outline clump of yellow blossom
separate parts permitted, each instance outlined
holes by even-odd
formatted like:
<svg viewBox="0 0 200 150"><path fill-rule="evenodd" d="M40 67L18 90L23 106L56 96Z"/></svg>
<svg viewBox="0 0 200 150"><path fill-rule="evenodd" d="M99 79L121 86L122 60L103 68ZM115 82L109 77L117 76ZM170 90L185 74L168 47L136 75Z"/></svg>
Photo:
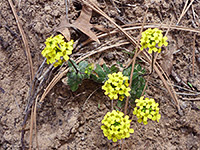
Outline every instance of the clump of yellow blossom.
<svg viewBox="0 0 200 150"><path fill-rule="evenodd" d="M72 54L73 46L73 40L66 42L64 41L64 37L60 34L57 35L53 37L54 36L52 36L46 39L46 43L45 41L46 46L42 52L41 51L42 56L47 58L47 64L53 64L54 62L54 67L58 67L57 66L62 64L63 62L68 60L69 59L69 55Z"/></svg>
<svg viewBox="0 0 200 150"><path fill-rule="evenodd" d="M158 109L159 104L155 102L155 100L151 98L145 98L145 100L143 95L142 97L139 98L141 99L137 99L135 100L137 108L136 106L134 109L133 114L137 116L138 120L139 123L143 122L145 126L148 122L147 123L148 119L152 119L151 120L159 122L159 121L161 117L161 115L159 113L159 107Z"/></svg>
<svg viewBox="0 0 200 150"><path fill-rule="evenodd" d="M130 137L130 133L132 133L135 131L132 129L130 129L130 124L131 120L129 120L129 116L125 115L127 116L123 117L124 115L124 113L119 111L114 110L111 112L109 112L105 115L103 121L102 119L102 124L101 128L103 131L104 136L108 138L110 141L112 138L113 142L117 142L117 140L119 140Z"/></svg>
<svg viewBox="0 0 200 150"><path fill-rule="evenodd" d="M122 72L117 72L119 73L108 74L108 78L109 78L104 84L102 87L103 90L105 90L104 94L109 96L109 97L111 100L116 99L118 99L122 101L123 100L125 96L130 96L130 95L129 91L131 90L129 86L128 80L129 78L125 76L123 76Z"/></svg>
<svg viewBox="0 0 200 150"><path fill-rule="evenodd" d="M142 36L140 40L141 47L140 50L147 49L148 47L148 52L151 54L153 51L156 52L160 53L161 52L161 48L163 45L166 46L168 45L168 42L166 40L168 39L165 35L164 38L162 32L164 31L157 29L159 28L155 28L153 29L150 28L148 29L143 32L142 31Z"/></svg>

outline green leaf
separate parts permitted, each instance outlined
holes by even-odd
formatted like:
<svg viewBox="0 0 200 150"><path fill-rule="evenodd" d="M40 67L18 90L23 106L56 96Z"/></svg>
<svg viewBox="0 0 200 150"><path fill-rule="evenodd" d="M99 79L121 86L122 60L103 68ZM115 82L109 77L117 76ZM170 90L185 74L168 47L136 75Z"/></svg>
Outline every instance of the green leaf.
<svg viewBox="0 0 200 150"><path fill-rule="evenodd" d="M84 78L84 74L79 73L77 74L78 78L83 80Z"/></svg>
<svg viewBox="0 0 200 150"><path fill-rule="evenodd" d="M100 109L100 103L98 103L98 109Z"/></svg>
<svg viewBox="0 0 200 150"><path fill-rule="evenodd" d="M141 71L142 68L141 65L137 64L135 68L136 68L137 71Z"/></svg>
<svg viewBox="0 0 200 150"><path fill-rule="evenodd" d="M99 64L97 64L96 67L95 71L98 75L99 77L104 78L106 77L106 73L105 73Z"/></svg>
<svg viewBox="0 0 200 150"><path fill-rule="evenodd" d="M68 76L68 82L67 80L69 87L70 85L70 88L73 92L77 90L79 85L80 83L81 85L82 80L76 76L73 76L73 78L69 78Z"/></svg>
<svg viewBox="0 0 200 150"><path fill-rule="evenodd" d="M72 91L73 92L77 90L79 86L79 84L74 84L70 86L70 88Z"/></svg>
<svg viewBox="0 0 200 150"><path fill-rule="evenodd" d="M81 61L78 66L79 66L80 73L81 72L85 72L85 68L88 66L88 62L86 61Z"/></svg>
<svg viewBox="0 0 200 150"><path fill-rule="evenodd" d="M139 75L138 72L133 72L132 80L136 79Z"/></svg>
<svg viewBox="0 0 200 150"><path fill-rule="evenodd" d="M78 66L74 60L72 60L70 58L71 62L70 61L68 61L68 65L69 65L69 67L73 67L74 68L72 64L73 63L75 67L77 67L78 68ZM71 63L71 62L73 62Z"/></svg>
<svg viewBox="0 0 200 150"><path fill-rule="evenodd" d="M116 63L122 68L123 68L123 64L118 61Z"/></svg>
<svg viewBox="0 0 200 150"><path fill-rule="evenodd" d="M119 69L114 65L113 64L110 68L111 73L118 72Z"/></svg>
<svg viewBox="0 0 200 150"><path fill-rule="evenodd" d="M117 106L120 108L122 108L123 107L125 102L123 101L118 100L117 102Z"/></svg>
<svg viewBox="0 0 200 150"><path fill-rule="evenodd" d="M95 74L91 74L92 79L95 81L99 80L98 79L98 78Z"/></svg>
<svg viewBox="0 0 200 150"><path fill-rule="evenodd" d="M108 74L111 72L110 69L105 65L107 64L103 64L103 68L107 75Z"/></svg>
<svg viewBox="0 0 200 150"><path fill-rule="evenodd" d="M189 81L188 84L191 88L193 87L191 83Z"/></svg>
<svg viewBox="0 0 200 150"><path fill-rule="evenodd" d="M130 77L131 71L131 67L129 67L123 70L123 75L126 76Z"/></svg>
<svg viewBox="0 0 200 150"><path fill-rule="evenodd" d="M145 71L146 70L142 68L140 64L135 64L135 66L132 79L131 91L130 92L131 96L130 100L134 100L138 98L140 98L140 97L145 86L145 81L143 77L143 76L140 75L143 74ZM132 66L129 66L129 67L123 70L123 75L128 76L130 79L131 69L132 71Z"/></svg>

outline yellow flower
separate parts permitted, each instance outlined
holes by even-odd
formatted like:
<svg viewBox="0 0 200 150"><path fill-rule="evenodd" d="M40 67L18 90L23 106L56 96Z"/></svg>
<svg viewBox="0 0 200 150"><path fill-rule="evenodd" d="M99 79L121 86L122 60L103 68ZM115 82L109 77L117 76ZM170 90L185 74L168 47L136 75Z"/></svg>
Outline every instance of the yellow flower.
<svg viewBox="0 0 200 150"><path fill-rule="evenodd" d="M121 100L122 102L125 97L124 96L120 96L119 98L120 102Z"/></svg>
<svg viewBox="0 0 200 150"><path fill-rule="evenodd" d="M148 51L151 55L152 52L156 52L160 53L161 52L161 48L163 45L166 46L168 45L167 39L166 35L165 37L163 37L162 30L157 29L159 28L155 28L153 29L150 28L146 30L147 31L142 32L142 36L140 40L141 47L140 50L147 49L148 47Z"/></svg>
<svg viewBox="0 0 200 150"><path fill-rule="evenodd" d="M137 99L135 100L136 104L136 108L135 106L133 113L138 118L138 122L141 123L142 121L145 126L148 122L148 119L152 119L151 120L159 122L159 121L161 117L161 115L159 113L159 107L158 109L159 104L155 102L155 100L151 98L152 99L146 98L144 100L144 96L140 97L140 99Z"/></svg>
<svg viewBox="0 0 200 150"><path fill-rule="evenodd" d="M54 37L52 36L48 38L47 38L45 43L46 45L45 49L41 52L42 56L47 58L47 64L52 63L50 64L54 64L54 67L56 67L62 64L63 62L68 60L70 55L72 54L73 46L73 40L66 42L64 41L64 37L60 34L59 34Z"/></svg>
<svg viewBox="0 0 200 150"><path fill-rule="evenodd" d="M102 119L102 124L101 128L103 131L104 136L108 138L108 140L111 140L111 138L113 142L117 142L117 140L119 140L130 137L130 133L134 133L134 130L130 128L130 125L131 121L127 115L126 114L125 118L123 112L118 111L114 110L111 112L109 112L105 115L103 121ZM113 121L110 121L111 120Z"/></svg>
<svg viewBox="0 0 200 150"><path fill-rule="evenodd" d="M108 96L111 100L116 99L118 99L122 101L123 100L125 96L130 96L130 93L129 93L131 90L129 86L128 88L129 84L128 82L129 78L125 76L123 76L122 72L117 72L119 73L108 74L108 79L104 84L102 87L103 90L105 90L105 95L109 95Z"/></svg>
<svg viewBox="0 0 200 150"><path fill-rule="evenodd" d="M169 43L165 40L169 39L165 36L164 38L163 36L162 42L164 46L167 46L168 44Z"/></svg>

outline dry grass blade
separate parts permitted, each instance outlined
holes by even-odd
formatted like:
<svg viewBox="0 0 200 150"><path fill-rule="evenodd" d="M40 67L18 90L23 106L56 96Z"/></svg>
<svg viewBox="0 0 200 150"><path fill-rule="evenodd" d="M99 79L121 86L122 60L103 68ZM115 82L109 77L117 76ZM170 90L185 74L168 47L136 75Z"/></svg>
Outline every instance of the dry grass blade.
<svg viewBox="0 0 200 150"><path fill-rule="evenodd" d="M166 76L167 77L167 81L165 79L163 75L162 76L162 72L164 72L161 66L160 66L157 62L155 66L154 64L154 68L156 72L163 82L168 91L170 95L174 101L178 110L178 113L182 115L182 113L180 109L179 102L176 94L175 93L175 92L172 86L171 87L171 83L168 77ZM147 52L144 51L144 55L145 55L149 62L151 62L151 58L148 56ZM168 84L169 82L170 84L170 88ZM161 71L159 70L160 68L161 70ZM166 82L168 81L168 83Z"/></svg>
<svg viewBox="0 0 200 150"><path fill-rule="evenodd" d="M182 100L189 101L200 101L200 98L182 98Z"/></svg>
<svg viewBox="0 0 200 150"><path fill-rule="evenodd" d="M12 10L17 23L17 25L22 36L22 39L24 43L25 49L27 56L28 62L30 69L30 79L31 79L30 83L31 83L34 77L34 73L33 68L32 58L30 52L30 47L29 49L27 38L26 38L24 30L23 30L21 25L20 22L20 21L17 14L13 4L11 0L8 0Z"/></svg>
<svg viewBox="0 0 200 150"><path fill-rule="evenodd" d="M162 68L166 73L168 77L171 73L173 66L173 54L174 50L173 48L169 48L169 49L163 57L162 60L163 58L163 63L161 63ZM167 35L170 29L174 18L172 16L171 22L170 20L170 24L164 36L168 36ZM157 52L155 59L156 60L158 56L158 54Z"/></svg>
<svg viewBox="0 0 200 150"><path fill-rule="evenodd" d="M69 69L62 69L52 80L44 91L44 93L43 93L39 102L42 102L46 96L56 83L65 75L66 75ZM129 42L125 42L121 43L118 43L114 45L108 46L106 46L96 51L91 51L89 54L82 57L79 57L77 61L75 62L78 63L83 60L90 56L91 56L97 53L102 52L108 49L109 49L123 45L129 44Z"/></svg>
<svg viewBox="0 0 200 150"><path fill-rule="evenodd" d="M37 132L37 119L36 121L37 117L37 113L36 115L37 111L37 107L38 97L38 95L35 101L34 110L33 114L34 122L35 133L36 141L36 149L39 150L39 146Z"/></svg>
<svg viewBox="0 0 200 150"><path fill-rule="evenodd" d="M41 97L39 102L42 102L46 96L49 92L61 78L66 74L67 74L67 73L69 69L64 70L63 68L51 81L47 87L44 91L44 92Z"/></svg>
<svg viewBox="0 0 200 150"><path fill-rule="evenodd" d="M192 60L192 73L194 77L194 70L195 56L195 46L196 34L194 34L193 46L192 57L193 55Z"/></svg>
<svg viewBox="0 0 200 150"><path fill-rule="evenodd" d="M143 95L145 91L150 78L150 76L148 76L146 80L146 82L143 90L141 95Z"/></svg>
<svg viewBox="0 0 200 150"><path fill-rule="evenodd" d="M180 21L187 11L194 1L195 0L191 0L191 1L187 8L186 7L186 6L188 2L188 0L187 0L184 7L181 15L177 23L177 26L180 22Z"/></svg>
<svg viewBox="0 0 200 150"><path fill-rule="evenodd" d="M200 33L200 30L199 29L191 28L175 25L171 25L170 29L173 30L177 30L188 31L196 33ZM140 29L142 28L142 23L138 23L136 24L128 24L129 27L127 27L127 25L122 26L123 30L126 31ZM144 28L154 28L158 27L168 29L169 27L169 25L165 24L159 25L161 24L151 23L146 23L146 25L144 25ZM115 30L111 31L108 33L99 34L97 37L99 38L103 38L109 35L111 35L115 34L119 32L119 30ZM82 43L81 45L83 46L91 42L93 40L89 39L88 40Z"/></svg>
<svg viewBox="0 0 200 150"><path fill-rule="evenodd" d="M170 22L170 25L169 25L167 30L164 36L167 36L168 33L171 28L173 20L174 20L174 19L173 15L172 18Z"/></svg>
<svg viewBox="0 0 200 150"><path fill-rule="evenodd" d="M180 16L177 23L178 25L181 19L184 15L185 10L189 0L186 0L184 7Z"/></svg>
<svg viewBox="0 0 200 150"><path fill-rule="evenodd" d="M34 107L32 107L31 112L31 116L30 129L29 142L29 150L33 149L32 148L32 144L33 130L34 116L34 112L33 114L34 110Z"/></svg>
<svg viewBox="0 0 200 150"><path fill-rule="evenodd" d="M178 30L187 31L198 33L200 33L200 30L198 29L185 27L176 25L171 25L170 29L172 30L174 29ZM164 24L160 25L162 24L152 23L148 23L148 24L143 27L146 28L163 28L168 29L169 25L168 24ZM141 23L139 24L132 24L128 25L131 27L124 28L125 31L139 29L142 27L141 24Z"/></svg>

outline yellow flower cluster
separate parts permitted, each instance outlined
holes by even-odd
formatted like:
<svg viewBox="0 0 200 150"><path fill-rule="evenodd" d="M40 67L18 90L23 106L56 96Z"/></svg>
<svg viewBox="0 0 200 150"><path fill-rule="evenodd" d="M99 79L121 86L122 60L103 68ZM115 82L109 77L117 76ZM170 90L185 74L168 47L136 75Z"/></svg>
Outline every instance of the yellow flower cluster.
<svg viewBox="0 0 200 150"><path fill-rule="evenodd" d="M64 41L64 37L60 34L54 37L52 36L46 39L46 43L45 41L46 46L42 52L41 51L42 56L47 58L47 64L51 64L54 63L54 67L58 67L57 66L62 64L63 62L68 60L69 58L68 54L69 55L72 54L73 46L73 40L66 42Z"/></svg>
<svg viewBox="0 0 200 150"><path fill-rule="evenodd" d="M123 100L125 96L130 96L130 95L129 91L131 90L129 86L128 88L129 84L128 81L128 77L124 76L123 76L122 72L117 72L119 73L108 74L108 78L109 78L104 84L102 87L103 90L105 90L105 95L108 95L111 100L116 99L118 99L122 101Z"/></svg>
<svg viewBox="0 0 200 150"><path fill-rule="evenodd" d="M135 100L137 108L136 106L134 109L133 114L137 116L138 120L139 123L143 122L145 126L148 123L147 120L150 119L154 121L160 122L159 121L161 117L160 113L159 115L159 110L158 106L159 104L155 102L155 100L151 98L152 99L146 98L144 100L144 96L143 96L141 97L139 98L141 99L137 99Z"/></svg>
<svg viewBox="0 0 200 150"><path fill-rule="evenodd" d="M129 116L125 115L127 116L123 117L124 115L124 113L122 112L113 110L112 112L109 112L105 115L103 121L102 119L102 124L105 124L101 126L102 131L103 129L104 136L108 138L110 141L112 138L113 142L117 142L117 140L119 140L130 137L130 133L132 133L135 131L132 129L130 129L130 124L131 120L129 120Z"/></svg>
<svg viewBox="0 0 200 150"><path fill-rule="evenodd" d="M148 52L151 54L153 51L156 52L160 53L161 52L161 48L163 45L167 46L168 44L168 42L166 40L168 39L165 35L164 38L162 32L164 31L157 29L159 28L155 28L153 29L150 28L148 29L143 32L142 31L142 36L140 40L141 47L140 50L142 50L148 48Z"/></svg>

